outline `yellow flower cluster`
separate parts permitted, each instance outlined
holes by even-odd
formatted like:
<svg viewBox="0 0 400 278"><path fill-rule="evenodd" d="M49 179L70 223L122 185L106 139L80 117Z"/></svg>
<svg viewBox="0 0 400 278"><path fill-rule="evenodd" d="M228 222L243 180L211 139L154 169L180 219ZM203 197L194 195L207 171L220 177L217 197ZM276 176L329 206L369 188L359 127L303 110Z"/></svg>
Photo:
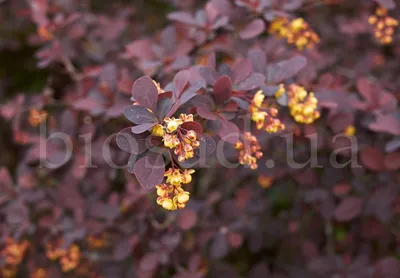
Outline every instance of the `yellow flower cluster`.
<svg viewBox="0 0 400 278"><path fill-rule="evenodd" d="M282 17L278 17L270 23L269 33L277 36L286 39L289 44L293 44L301 51L304 47L308 48L312 48L321 41L320 40L319 36L312 30L308 24L303 18L299 18L289 21L289 19Z"/></svg>
<svg viewBox="0 0 400 278"><path fill-rule="evenodd" d="M180 209L184 208L189 200L190 196L189 192L182 190L182 184L186 184L190 183L192 179L191 175L195 172L193 169L186 169L182 172L178 169L169 168L165 173L166 182L162 184L156 185L158 198L157 199L157 204L161 205L164 209L169 210L173 210Z"/></svg>
<svg viewBox="0 0 400 278"><path fill-rule="evenodd" d="M392 43L393 39L394 30L397 25L398 27L399 21L389 16L388 17L388 13L386 9L382 7L378 7L375 12L375 14L370 16L368 20L370 25L372 25L374 29L374 34L376 38L380 43L384 44L388 44Z"/></svg>
<svg viewBox="0 0 400 278"><path fill-rule="evenodd" d="M63 241L61 240L60 240L55 244L50 243L46 244L46 255L50 260L54 261L59 259L60 265L61 263L61 268L63 272L68 272L74 269L79 265L81 256L79 246L75 244L73 244L67 249L61 249L61 246Z"/></svg>
<svg viewBox="0 0 400 278"><path fill-rule="evenodd" d="M178 161L182 162L186 159L193 158L194 156L194 150L200 146L200 143L197 139L197 133L193 130L186 130L180 127L184 122L193 122L193 115L180 114L180 117L176 119L177 118L171 117L172 118L166 117L164 120L164 125L158 124L152 128L152 134L156 136L163 137L164 144L166 148L174 149L174 153L178 156Z"/></svg>
<svg viewBox="0 0 400 278"><path fill-rule="evenodd" d="M257 164L257 160L261 158L263 154L261 151L261 147L256 137L254 136L249 132L245 132L243 137L243 141L238 141L234 146L236 149L240 151L239 154L239 163L242 165L246 165L250 166L250 168L254 170L257 169L258 165Z"/></svg>
<svg viewBox="0 0 400 278"><path fill-rule="evenodd" d="M306 124L310 124L320 117L320 113L317 109L318 104L318 100L315 96L313 92L308 93L304 87L299 86L295 84L291 84L288 88L288 96L289 100L288 107L289 105L290 112L296 122Z"/></svg>
<svg viewBox="0 0 400 278"><path fill-rule="evenodd" d="M28 121L31 126L36 127L46 119L48 115L46 111L39 110L35 109L31 109L30 108L29 113Z"/></svg>
<svg viewBox="0 0 400 278"><path fill-rule="evenodd" d="M251 114L251 120L255 122L257 130L265 129L269 133L275 133L284 129L284 124L282 124L280 120L273 117L277 116L278 112L276 108L268 108L268 113L267 110L263 105L265 97L261 90L254 95L252 102L249 107L249 111ZM282 88L280 87L279 91Z"/></svg>
<svg viewBox="0 0 400 278"><path fill-rule="evenodd" d="M16 242L13 238L8 238L5 244L5 248L0 252L3 257L4 261L4 265L1 269L1 277L7 278L11 278L16 277L16 272L17 274L18 267L22 261L25 254L29 246L29 242L25 240L20 243Z"/></svg>

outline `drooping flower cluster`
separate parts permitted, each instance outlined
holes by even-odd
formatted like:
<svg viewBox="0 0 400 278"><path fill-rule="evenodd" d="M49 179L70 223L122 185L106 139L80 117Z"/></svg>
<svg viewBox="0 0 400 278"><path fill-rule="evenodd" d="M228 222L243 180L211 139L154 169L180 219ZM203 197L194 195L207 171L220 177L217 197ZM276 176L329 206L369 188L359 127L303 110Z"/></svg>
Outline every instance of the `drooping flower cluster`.
<svg viewBox="0 0 400 278"><path fill-rule="evenodd" d="M180 118L168 117L165 118L163 124L158 124L152 128L152 134L163 138L164 144L166 148L174 149L174 153L178 156L178 161L182 162L186 159L193 158L194 156L194 150L200 146L200 143L197 139L197 135L195 131L186 129L181 126L184 123L189 122L193 122L193 115L180 114Z"/></svg>
<svg viewBox="0 0 400 278"><path fill-rule="evenodd" d="M193 169L185 169L182 173L180 169L169 168L164 175L166 179L165 183L160 184L156 186L158 198L157 199L157 203L165 209L168 210L173 210L180 209L184 208L189 200L190 196L189 192L182 190L182 184L186 184L190 183L192 179L191 175L195 172Z"/></svg>
<svg viewBox="0 0 400 278"><path fill-rule="evenodd" d="M16 242L13 238L8 238L5 244L5 248L2 250L1 254L4 261L4 265L1 269L1 277L9 278L16 277L16 272L17 274L18 267L22 261L24 256L27 251L29 246L29 242L25 240L20 243Z"/></svg>
<svg viewBox="0 0 400 278"><path fill-rule="evenodd" d="M312 48L321 41L320 40L319 36L312 30L308 24L303 18L299 18L289 21L289 19L282 17L278 17L272 21L269 29L269 33L277 36L286 39L288 43L296 46L299 50L303 50L305 48Z"/></svg>
<svg viewBox="0 0 400 278"><path fill-rule="evenodd" d="M254 170L257 169L258 165L257 164L257 160L261 158L264 155L261 151L261 147L258 141L258 139L249 132L245 132L243 137L243 141L238 141L235 145L234 147L238 150L239 150L239 163L242 165L246 165L250 166L250 168Z"/></svg>
<svg viewBox="0 0 400 278"><path fill-rule="evenodd" d="M375 12L375 14L370 16L368 20L369 24L373 26L374 30L374 34L377 40L382 44L388 44L392 43L393 39L394 30L397 25L398 27L399 21L389 16L388 13L387 9L386 9L382 7L378 7Z"/></svg>
<svg viewBox="0 0 400 278"><path fill-rule="evenodd" d="M275 133L284 129L284 125L279 119L275 118L279 111L275 108L269 108L265 107L264 102L265 97L261 90L255 94L249 107L249 111L251 114L251 120L255 122L257 130L265 129L269 133ZM279 91L280 90L284 87L280 87Z"/></svg>
<svg viewBox="0 0 400 278"><path fill-rule="evenodd" d="M296 122L306 124L310 124L320 117L320 112L317 110L318 106L318 100L315 96L313 92L308 93L304 87L299 86L295 84L291 84L287 89L289 99L288 104L289 109L292 116Z"/></svg>
<svg viewBox="0 0 400 278"><path fill-rule="evenodd" d="M59 258L59 262L61 266L62 271L64 272L68 272L74 269L79 265L81 256L79 245L73 244L67 249L63 249L61 248L62 242L62 240L58 240L56 244L48 243L46 245L46 254L47 258L53 261L58 260Z"/></svg>

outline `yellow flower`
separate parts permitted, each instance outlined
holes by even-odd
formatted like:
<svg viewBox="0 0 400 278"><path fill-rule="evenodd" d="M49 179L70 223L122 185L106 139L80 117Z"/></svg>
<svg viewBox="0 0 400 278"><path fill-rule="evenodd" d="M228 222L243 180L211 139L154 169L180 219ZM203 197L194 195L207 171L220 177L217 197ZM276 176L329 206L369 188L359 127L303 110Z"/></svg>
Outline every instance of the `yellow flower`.
<svg viewBox="0 0 400 278"><path fill-rule="evenodd" d="M169 170L165 172L164 176L168 177L167 178L166 182L176 186L178 186L182 184L183 180L182 174L181 174L179 169L174 169L170 168Z"/></svg>
<svg viewBox="0 0 400 278"><path fill-rule="evenodd" d="M167 131L168 133L172 133L172 132L176 131L183 122L181 119L176 119L173 117L171 118L167 117L163 120L167 123Z"/></svg>
<svg viewBox="0 0 400 278"><path fill-rule="evenodd" d="M251 120L255 122L256 122L256 126L259 130L263 128L265 119L267 115L267 113L265 112L253 112L251 116Z"/></svg>
<svg viewBox="0 0 400 278"><path fill-rule="evenodd" d="M180 120L183 122L190 122L194 120L193 117L193 115L191 114L185 115L187 114L180 114Z"/></svg>
<svg viewBox="0 0 400 278"><path fill-rule="evenodd" d="M185 184L187 184L191 182L192 181L192 177L191 175L196 171L192 169L186 169L183 171L182 178L182 182Z"/></svg>
<svg viewBox="0 0 400 278"><path fill-rule="evenodd" d="M350 126L347 126L345 130L345 134L348 136L352 136L355 135L356 131L356 128L352 125L348 125Z"/></svg>
<svg viewBox="0 0 400 278"><path fill-rule="evenodd" d="M303 18L298 18L296 19L292 21L291 20L290 27L293 32L297 32L301 30L305 27L306 27L305 22Z"/></svg>
<svg viewBox="0 0 400 278"><path fill-rule="evenodd" d="M281 97L285 92L285 88L283 84L280 84L279 87L280 88L276 91L275 96L277 98Z"/></svg>
<svg viewBox="0 0 400 278"><path fill-rule="evenodd" d="M153 127L151 133L152 131L152 134L159 137L163 137L165 133L163 126L160 124L158 124Z"/></svg>
<svg viewBox="0 0 400 278"><path fill-rule="evenodd" d="M173 201L174 200L168 199L164 199L161 204L164 209L169 210L176 210L177 206L176 205Z"/></svg>
<svg viewBox="0 0 400 278"><path fill-rule="evenodd" d="M176 135L165 134L163 138L164 144L166 147L171 148L171 149L176 147L180 145L180 142Z"/></svg>
<svg viewBox="0 0 400 278"><path fill-rule="evenodd" d="M261 108L262 105L264 101L265 96L264 95L262 92L262 90L260 90L254 95L253 99L253 103L254 103L256 107Z"/></svg>

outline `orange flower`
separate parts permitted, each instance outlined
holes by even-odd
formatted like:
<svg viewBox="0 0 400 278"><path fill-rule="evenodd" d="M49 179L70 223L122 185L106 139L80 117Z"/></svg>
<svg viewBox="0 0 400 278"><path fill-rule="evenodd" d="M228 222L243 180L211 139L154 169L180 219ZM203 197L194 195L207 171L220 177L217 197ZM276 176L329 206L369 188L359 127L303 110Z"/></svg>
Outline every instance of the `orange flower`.
<svg viewBox="0 0 400 278"><path fill-rule="evenodd" d="M389 16L388 17L388 12L385 8L381 7L378 7L375 12L375 14L370 16L368 19L369 24L373 26L375 38L382 44L388 44L392 43L393 39L394 30L396 26L398 26L399 22L395 19Z"/></svg>

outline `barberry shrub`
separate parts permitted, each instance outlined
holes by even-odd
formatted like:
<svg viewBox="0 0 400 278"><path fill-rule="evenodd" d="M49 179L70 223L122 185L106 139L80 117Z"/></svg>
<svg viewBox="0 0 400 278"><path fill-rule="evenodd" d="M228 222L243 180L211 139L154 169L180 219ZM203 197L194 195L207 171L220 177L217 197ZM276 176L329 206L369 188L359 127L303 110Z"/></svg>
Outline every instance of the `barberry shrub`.
<svg viewBox="0 0 400 278"><path fill-rule="evenodd" d="M147 1L53 0L0 0L0 54L2 66L0 73L0 152L0 277L60 278L171 277L367 277L400 277L399 217L400 213L400 110L398 104L400 88L400 33L398 29L400 11L394 0L151 0Z"/></svg>

